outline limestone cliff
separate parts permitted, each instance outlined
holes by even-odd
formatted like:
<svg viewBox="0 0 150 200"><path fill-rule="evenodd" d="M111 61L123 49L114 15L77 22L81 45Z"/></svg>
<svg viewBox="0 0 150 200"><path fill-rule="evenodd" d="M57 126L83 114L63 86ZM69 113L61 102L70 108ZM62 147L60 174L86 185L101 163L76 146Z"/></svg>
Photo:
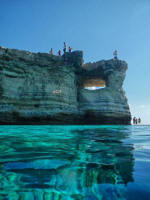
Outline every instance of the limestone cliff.
<svg viewBox="0 0 150 200"><path fill-rule="evenodd" d="M122 87L127 67L126 62L118 60L101 61L94 63L83 64L83 55L82 51L75 51L71 53L67 53L62 56L56 56L45 53L34 53L12 49L6 49L1 47L0 50L0 123L3 124L130 124L131 117L128 104ZM84 88L95 83L97 86L104 84L106 88L95 90L88 90Z"/></svg>

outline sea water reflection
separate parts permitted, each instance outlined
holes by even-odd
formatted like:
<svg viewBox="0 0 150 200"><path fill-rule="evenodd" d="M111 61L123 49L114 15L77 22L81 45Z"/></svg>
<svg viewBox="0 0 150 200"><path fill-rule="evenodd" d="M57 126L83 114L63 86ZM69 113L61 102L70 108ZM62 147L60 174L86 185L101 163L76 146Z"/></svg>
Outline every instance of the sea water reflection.
<svg viewBox="0 0 150 200"><path fill-rule="evenodd" d="M37 199L50 200L102 200L133 199L129 193L127 185L130 183L134 182L133 172L134 168L134 145L129 138L131 138L132 132L131 126L2 126L0 130L0 200L33 200Z"/></svg>

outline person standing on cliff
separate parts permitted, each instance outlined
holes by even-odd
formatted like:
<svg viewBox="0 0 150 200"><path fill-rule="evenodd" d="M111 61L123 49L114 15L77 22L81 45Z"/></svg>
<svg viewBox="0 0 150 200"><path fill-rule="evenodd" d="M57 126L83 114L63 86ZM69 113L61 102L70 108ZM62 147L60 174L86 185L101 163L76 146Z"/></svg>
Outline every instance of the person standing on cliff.
<svg viewBox="0 0 150 200"><path fill-rule="evenodd" d="M69 53L71 53L72 49L69 45L68 51L69 49Z"/></svg>
<svg viewBox="0 0 150 200"><path fill-rule="evenodd" d="M58 53L59 56L61 56L61 50L59 50Z"/></svg>
<svg viewBox="0 0 150 200"><path fill-rule="evenodd" d="M64 41L64 46L63 51L65 55L66 52L66 43Z"/></svg>
<svg viewBox="0 0 150 200"><path fill-rule="evenodd" d="M117 61L118 57L117 59L118 53L116 49L113 53L115 61L116 59Z"/></svg>
<svg viewBox="0 0 150 200"><path fill-rule="evenodd" d="M51 55L53 55L53 49L51 47L50 54Z"/></svg>

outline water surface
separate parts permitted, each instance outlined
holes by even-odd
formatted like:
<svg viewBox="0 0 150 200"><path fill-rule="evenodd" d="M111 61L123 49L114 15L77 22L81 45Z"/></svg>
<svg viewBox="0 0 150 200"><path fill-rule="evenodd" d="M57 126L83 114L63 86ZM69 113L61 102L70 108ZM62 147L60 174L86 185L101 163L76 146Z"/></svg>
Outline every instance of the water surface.
<svg viewBox="0 0 150 200"><path fill-rule="evenodd" d="M150 200L150 126L0 126L0 200L120 200Z"/></svg>

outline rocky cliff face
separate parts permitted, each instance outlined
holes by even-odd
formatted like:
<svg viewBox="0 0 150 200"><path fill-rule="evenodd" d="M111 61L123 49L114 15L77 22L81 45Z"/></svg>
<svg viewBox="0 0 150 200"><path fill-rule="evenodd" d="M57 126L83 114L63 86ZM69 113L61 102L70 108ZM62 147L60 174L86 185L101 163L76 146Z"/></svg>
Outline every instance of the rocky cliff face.
<svg viewBox="0 0 150 200"><path fill-rule="evenodd" d="M94 63L90 63L83 65L83 54L81 51L77 51L60 56L52 56L46 53L34 53L12 49L6 49L1 47L0 50L0 123L3 124L130 124L130 113L129 108L122 86L125 76L127 65L124 61L116 60L102 61ZM98 84L103 81L106 86L102 89L91 91L84 88L87 82L92 85L95 80Z"/></svg>
<svg viewBox="0 0 150 200"><path fill-rule="evenodd" d="M87 90L82 87L83 84L81 84L80 91L79 99L80 107L79 105L80 113L80 114L84 116L84 121L88 123L90 122L92 123L103 124L107 123L108 124L126 124L130 123L130 114L129 107L127 102L127 98L125 97L125 93L122 88L123 83L126 73L127 67L127 63L123 61L111 59L113 60L103 61L92 63L86 64L82 67L84 67L83 78L83 83L85 80L89 80L89 83L92 84L93 80L97 80L97 84L101 81L105 82L105 87L101 89L97 90Z"/></svg>

